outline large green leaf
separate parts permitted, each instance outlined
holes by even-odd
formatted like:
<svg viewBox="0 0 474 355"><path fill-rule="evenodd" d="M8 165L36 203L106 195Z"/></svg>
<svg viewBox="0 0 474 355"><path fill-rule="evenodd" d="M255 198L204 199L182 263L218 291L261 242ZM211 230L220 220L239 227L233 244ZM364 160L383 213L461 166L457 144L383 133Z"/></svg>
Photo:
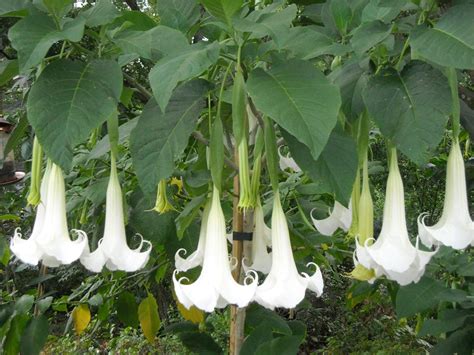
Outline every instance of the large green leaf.
<svg viewBox="0 0 474 355"><path fill-rule="evenodd" d="M279 9L274 6L269 6L261 10L252 12L245 18L234 18L234 28L240 31L252 33L251 34L250 38L261 38L267 36L271 36L278 45L281 42L279 37L285 37L286 33L290 28L292 22L295 18L297 14L297 6L293 4L283 9Z"/></svg>
<svg viewBox="0 0 474 355"><path fill-rule="evenodd" d="M329 5L329 9L331 13L335 25L341 34L346 34L349 25L352 19L352 10L347 0L330 0Z"/></svg>
<svg viewBox="0 0 474 355"><path fill-rule="evenodd" d="M410 316L428 309L438 304L439 300L439 295L447 289L441 284L441 282L424 276L418 283L400 287L396 297L396 310L398 317L405 317Z"/></svg>
<svg viewBox="0 0 474 355"><path fill-rule="evenodd" d="M131 293L127 291L123 291L118 297L116 302L117 314L120 321L126 326L134 327L134 328L138 327L139 322L138 317L138 304L136 303L135 296Z"/></svg>
<svg viewBox="0 0 474 355"><path fill-rule="evenodd" d="M318 27L314 26L299 26L288 29L279 36L279 49L285 49L290 51L294 55L302 59L311 59L319 56L328 54L333 55L342 55L350 51L350 47L337 42L332 38L318 31Z"/></svg>
<svg viewBox="0 0 474 355"><path fill-rule="evenodd" d="M95 60L88 63L74 62L67 60L59 60L46 67L31 89L27 103L27 110L28 118L40 140L47 155L57 164L66 170L71 167L74 146L88 137L89 133L107 119L116 109L122 87L122 74L120 68L116 62L109 60Z"/></svg>
<svg viewBox="0 0 474 355"><path fill-rule="evenodd" d="M174 28L184 33L185 33L200 19L200 13L198 3L194 0L160 0L156 5L160 19L160 24Z"/></svg>
<svg viewBox="0 0 474 355"><path fill-rule="evenodd" d="M59 19L66 15L66 14L72 9L74 0L42 0L42 3L49 13L53 15L55 18Z"/></svg>
<svg viewBox="0 0 474 355"><path fill-rule="evenodd" d="M0 86L2 86L9 83L11 79L17 75L18 75L19 70L18 65L18 60L8 60L4 59L0 61Z"/></svg>
<svg viewBox="0 0 474 355"><path fill-rule="evenodd" d="M45 315L41 315L32 319L31 319L21 337L21 342L20 346L21 354L30 355L35 355L39 354L46 342L49 332L49 324L47 319Z"/></svg>
<svg viewBox="0 0 474 355"><path fill-rule="evenodd" d="M94 6L81 13L81 16L85 18L87 26L92 27L103 25L109 23L121 14L111 0L99 0Z"/></svg>
<svg viewBox="0 0 474 355"><path fill-rule="evenodd" d="M158 26L147 31L128 31L123 36L119 36L114 40L124 53L128 54L135 53L144 58L154 61L161 59L164 55L168 55L178 51L185 50L189 47L187 39L180 31L164 26Z"/></svg>
<svg viewBox="0 0 474 355"><path fill-rule="evenodd" d="M28 0L4 0L0 1L0 16L15 16L19 15L23 16L27 13L26 9L30 3Z"/></svg>
<svg viewBox="0 0 474 355"><path fill-rule="evenodd" d="M391 25L385 24L380 21L373 21L371 22L365 23L360 26L352 32L352 36L351 43L354 50L357 55L361 55L375 45L382 41L387 37L388 37L391 31Z"/></svg>
<svg viewBox="0 0 474 355"><path fill-rule="evenodd" d="M369 22L379 20L385 23L390 23L400 12L404 5L406 1L404 0L395 0L391 1L377 0L370 0L368 4L364 8L362 12L361 18L362 22Z"/></svg>
<svg viewBox="0 0 474 355"><path fill-rule="evenodd" d="M174 162L186 147L189 137L194 129L200 113L204 105L203 97L209 88L204 80L195 80L178 87L174 93L164 114L161 110L154 99L150 100L145 107L136 127L132 132L130 138L130 148L133 162L142 189L149 194L154 192L159 181L170 176L175 168Z"/></svg>
<svg viewBox="0 0 474 355"><path fill-rule="evenodd" d="M430 149L434 149L442 138L447 120L451 112L452 101L448 82L441 72L426 64L419 62L414 62L404 68L401 73L393 71L372 77L363 93L364 100L371 115L384 135L395 143L400 150L412 160L420 164L425 162L428 158Z"/></svg>
<svg viewBox="0 0 474 355"><path fill-rule="evenodd" d="M150 72L149 77L151 87L156 100L163 111L165 110L173 90L179 82L188 80L199 75L209 67L216 62L219 56L219 44L216 42L209 45L193 45L186 49L167 56L157 62Z"/></svg>
<svg viewBox="0 0 474 355"><path fill-rule="evenodd" d="M319 71L309 62L294 59L274 66L268 71L258 68L250 73L247 85L249 93L258 109L270 117L309 148L314 159L317 159L326 144L330 134L336 123L341 100L338 88L334 85L330 84L323 74Z"/></svg>
<svg viewBox="0 0 474 355"><path fill-rule="evenodd" d="M201 0L200 2L204 5L208 12L217 18L223 20L230 25L232 22L232 17L241 7L243 3L243 0Z"/></svg>
<svg viewBox="0 0 474 355"><path fill-rule="evenodd" d="M434 335L439 335L443 333L451 332L461 327L465 322L468 317L474 316L473 312L465 310L457 309L446 309L439 313L439 319L429 319L424 322L422 328L419 333L419 336Z"/></svg>
<svg viewBox="0 0 474 355"><path fill-rule="evenodd" d="M50 47L56 42L62 40L66 40L74 42L80 41L83 35L85 21L83 18L69 19L64 25L62 29L58 29L52 17L42 12L31 10L29 15L19 21L10 29L8 34L13 46L18 51L18 59L20 72L24 72L40 63L47 53Z"/></svg>
<svg viewBox="0 0 474 355"><path fill-rule="evenodd" d="M151 293L148 293L148 296L144 299L143 299L138 308L138 316L142 330L145 336L150 343L154 343L154 339L157 332L161 324L158 312L158 307L155 299Z"/></svg>
<svg viewBox="0 0 474 355"><path fill-rule="evenodd" d="M20 347L21 343L21 337L30 317L29 315L25 314L17 314L12 318L11 323L3 344L3 353L7 355L14 355L19 354Z"/></svg>
<svg viewBox="0 0 474 355"><path fill-rule="evenodd" d="M327 144L316 162L310 154L309 149L286 131L282 131L284 137L290 149L292 156L301 169L308 173L312 180L321 182L330 189L326 192L334 193L337 200L345 205L349 200L356 174L358 164L357 149L355 142L350 136L345 134L338 126L331 134Z"/></svg>
<svg viewBox="0 0 474 355"><path fill-rule="evenodd" d="M440 65L463 69L474 69L474 4L468 4L451 7L433 28L417 28L411 35L411 45L413 56L420 56Z"/></svg>
<svg viewBox="0 0 474 355"><path fill-rule="evenodd" d="M223 354L222 350L218 344L214 340L210 335L204 332L196 331L186 331L180 332L177 335L182 343L193 353L203 355L208 355Z"/></svg>

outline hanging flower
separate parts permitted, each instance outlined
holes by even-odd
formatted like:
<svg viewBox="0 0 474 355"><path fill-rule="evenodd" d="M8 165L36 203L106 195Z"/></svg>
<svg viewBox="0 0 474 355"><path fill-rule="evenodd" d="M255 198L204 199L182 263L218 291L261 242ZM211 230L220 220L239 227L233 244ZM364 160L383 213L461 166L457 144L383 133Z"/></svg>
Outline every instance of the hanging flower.
<svg viewBox="0 0 474 355"><path fill-rule="evenodd" d="M392 148L391 154L389 174L387 183L382 230L377 240L368 237L362 245L356 237L356 251L357 259L366 269L374 269L377 277L384 275L389 279L397 282L401 285L406 285L412 282L418 282L423 274L427 263L436 252L428 252L419 250L418 239L414 248L411 243L408 234L405 217L404 194L403 184L399 170L397 160L396 149Z"/></svg>
<svg viewBox="0 0 474 355"><path fill-rule="evenodd" d="M328 236L332 236L337 229L339 228L347 232L351 226L352 220L352 215L351 200L349 203L349 208L345 207L337 201L335 201L334 208L333 210L327 218L320 220L314 218L313 215L314 208L311 212L311 218L316 229L323 235Z"/></svg>
<svg viewBox="0 0 474 355"><path fill-rule="evenodd" d="M219 192L214 186L206 230L206 240L204 250L204 257L201 274L196 281L190 284L183 284L183 281L189 280L185 277L177 278L178 270L175 270L173 277L174 286L176 295L179 301L188 309L193 305L207 312L211 312L216 308L222 308L230 304L235 304L241 307L245 307L253 299L258 282L258 275L254 272L248 273L244 281L247 285L240 285L233 279L229 263L227 247L225 219L220 203Z"/></svg>
<svg viewBox="0 0 474 355"><path fill-rule="evenodd" d="M322 294L324 285L321 272L318 266L313 263L307 264L316 266L316 272L311 276L305 273L299 274L293 257L290 240L288 226L286 220L285 214L282 208L278 191L275 194L273 207L271 231L272 239L272 266L270 272L265 280L257 289L255 297L256 302L270 309L277 307L293 308L303 300L307 287L319 296Z"/></svg>
<svg viewBox="0 0 474 355"><path fill-rule="evenodd" d="M296 163L293 158L289 157L289 155L285 156L281 153L281 147L282 149L281 145L278 150L279 158L279 165L281 170L283 171L287 169L290 169L297 173L301 171L301 169Z"/></svg>
<svg viewBox="0 0 474 355"><path fill-rule="evenodd" d="M203 211L202 220L199 237L198 245L196 250L190 255L186 258L183 258L180 254L186 255L187 251L183 248L176 251L175 258L175 266L177 270L181 272L186 271L192 268L202 265L204 255L206 240L207 224L209 216L210 206L209 201L205 206Z"/></svg>
<svg viewBox="0 0 474 355"><path fill-rule="evenodd" d="M48 163L41 186L41 193L43 200L38 207L38 210L31 237L27 241L21 239L21 235L17 230L11 244L12 251L19 259L31 264L35 265L41 260L43 264L48 267L56 267L63 264L70 264L79 258L87 244L87 236L84 231L77 230L73 230L79 237L75 240L71 240L68 229L66 215L64 178L60 167L49 162Z"/></svg>
<svg viewBox="0 0 474 355"><path fill-rule="evenodd" d="M160 214L175 210L173 206L169 201L167 196L166 187L166 179L161 179L158 184L156 202L154 207L152 210L157 212Z"/></svg>
<svg viewBox="0 0 474 355"><path fill-rule="evenodd" d="M10 248L16 257L26 264L37 265L43 255L42 251L37 244L36 241L44 224L46 200L49 179L50 165L48 164L43 176L39 193L37 196L38 202L36 216L31 235L28 239L23 239L19 228L16 229L13 237L10 243Z"/></svg>
<svg viewBox="0 0 474 355"><path fill-rule="evenodd" d="M421 214L418 219L418 230L419 236L423 243L429 246L442 244L457 249L464 249L470 244L474 247L474 223L469 214L468 201L464 163L458 139L454 139L448 159L444 206L442 215L439 222L432 226L426 226L424 221L428 214L426 213Z"/></svg>
<svg viewBox="0 0 474 355"><path fill-rule="evenodd" d="M120 270L128 272L134 272L144 267L148 261L152 246L150 242L145 240L141 237L140 245L135 249L130 249L127 244L124 217L122 194L116 167L115 159L112 155L111 169L106 198L106 209L104 237L99 241L97 249L91 253L88 244L84 253L81 257L81 263L89 270L93 272L100 272L105 265L110 270Z"/></svg>
<svg viewBox="0 0 474 355"><path fill-rule="evenodd" d="M263 210L259 200L254 210L254 231L252 241L251 257L250 260L251 264L247 266L245 257L242 263L245 271L252 269L267 274L270 272L272 261L272 253L267 251L267 247L271 247L271 230L265 225Z"/></svg>

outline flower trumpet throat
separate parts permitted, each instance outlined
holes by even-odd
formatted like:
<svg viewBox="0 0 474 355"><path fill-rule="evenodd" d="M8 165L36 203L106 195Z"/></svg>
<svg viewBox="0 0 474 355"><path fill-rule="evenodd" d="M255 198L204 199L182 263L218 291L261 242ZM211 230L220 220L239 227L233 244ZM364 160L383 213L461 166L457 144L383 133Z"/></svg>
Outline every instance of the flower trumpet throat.
<svg viewBox="0 0 474 355"><path fill-rule="evenodd" d="M167 180L163 179L158 183L156 201L154 208L152 210L157 212L160 214L168 212L172 210L175 210L174 206L169 202L167 195L167 188L166 181Z"/></svg>
<svg viewBox="0 0 474 355"><path fill-rule="evenodd" d="M447 168L447 172L444 203L442 215L439 221L434 226L426 226L425 221L426 213L421 214L418 219L418 230L419 236L423 243L428 246L437 245L444 245L449 246L455 249L463 249L470 245L474 247L474 224L469 212L468 199L464 161L458 139L454 139L452 144L448 159Z"/></svg>

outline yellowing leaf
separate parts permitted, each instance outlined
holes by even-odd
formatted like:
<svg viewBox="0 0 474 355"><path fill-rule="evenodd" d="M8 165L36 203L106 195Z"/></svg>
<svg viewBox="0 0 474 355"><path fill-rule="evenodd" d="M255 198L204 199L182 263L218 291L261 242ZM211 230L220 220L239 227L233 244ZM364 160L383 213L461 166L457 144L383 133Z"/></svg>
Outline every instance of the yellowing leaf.
<svg viewBox="0 0 474 355"><path fill-rule="evenodd" d="M177 300L176 301L177 307L180 313L183 317L185 319L192 322L193 323L198 324L204 321L204 312L198 309L197 307L193 306L189 309L188 309Z"/></svg>
<svg viewBox="0 0 474 355"><path fill-rule="evenodd" d="M143 299L138 308L138 316L142 330L145 336L150 343L154 343L155 336L160 326L160 320L158 312L158 307L155 299L151 293L148 293L147 298Z"/></svg>
<svg viewBox="0 0 474 355"><path fill-rule="evenodd" d="M91 314L87 304L82 304L78 306L73 310L72 315L74 323L74 328L77 335L80 335L87 327L90 322L91 318Z"/></svg>

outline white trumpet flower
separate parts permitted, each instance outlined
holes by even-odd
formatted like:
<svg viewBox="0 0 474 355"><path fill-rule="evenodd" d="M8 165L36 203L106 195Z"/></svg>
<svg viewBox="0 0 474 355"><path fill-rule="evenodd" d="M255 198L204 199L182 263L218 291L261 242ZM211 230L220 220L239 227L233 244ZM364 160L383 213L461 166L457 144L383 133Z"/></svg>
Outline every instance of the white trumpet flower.
<svg viewBox="0 0 474 355"><path fill-rule="evenodd" d="M404 201L404 191L402 179L399 171L396 153L396 151L393 147L391 154L389 174L387 182L382 229L379 236L375 242L373 238L366 239L364 245L360 244L358 238L356 238L356 253L358 261L367 269L374 269L376 277L384 275L389 279L397 282L401 285L406 285L412 282L418 282L423 274L427 264L436 252L428 252L419 250L419 243L417 239L415 248L411 243L407 231Z"/></svg>
<svg viewBox="0 0 474 355"><path fill-rule="evenodd" d="M318 266L313 263L307 264L316 266L316 272L311 276L305 273L299 274L293 257L288 227L285 215L281 205L279 194L277 191L274 198L271 227L272 243L272 266L270 272L265 280L257 289L255 297L255 301L267 308L272 309L276 307L293 308L303 300L307 288L314 292L319 296L323 293L324 284L322 274Z"/></svg>
<svg viewBox="0 0 474 355"><path fill-rule="evenodd" d="M46 198L48 186L50 167L49 163L44 173L44 174L40 189L41 200L37 207L36 216L31 235L28 239L23 239L19 228L16 229L13 237L10 243L10 248L16 257L23 262L32 265L37 265L43 255L42 251L37 244L36 241L40 233L44 223L45 214Z"/></svg>
<svg viewBox="0 0 474 355"><path fill-rule="evenodd" d="M181 248L176 252L175 257L175 267L179 272L183 272L198 266L201 266L203 261L206 241L207 223L209 217L210 205L209 201L205 206L203 212L198 244L197 249L191 254L187 258L183 258L180 254L186 255L187 251L183 248Z"/></svg>
<svg viewBox="0 0 474 355"><path fill-rule="evenodd" d="M63 264L69 264L79 259L87 244L87 235L82 230L73 230L78 236L76 240L71 240L68 228L66 214L65 189L64 179L61 168L54 164L50 164L47 180L46 196L44 200L45 209L43 221L38 233L35 237L35 241L42 253L41 259L43 264L48 267L56 267Z"/></svg>
<svg viewBox="0 0 474 355"><path fill-rule="evenodd" d="M474 223L469 213L464 162L458 140L456 139L452 145L448 159L447 168L447 174L445 192L445 197L442 216L438 222L432 226L426 226L424 220L428 214L426 213L421 214L418 219L418 229L419 237L425 245L429 246L442 244L457 249L463 249L470 245L474 246Z"/></svg>
<svg viewBox="0 0 474 355"><path fill-rule="evenodd" d="M251 263L248 267L246 264L247 259L245 257L242 263L245 271L252 269L267 274L270 272L272 261L272 253L267 251L267 247L271 246L271 229L265 224L263 210L261 205L259 202L254 210L254 231L252 241L251 257L250 259Z"/></svg>
<svg viewBox="0 0 474 355"><path fill-rule="evenodd" d="M289 155L285 156L281 153L281 145L278 150L279 158L279 165L281 170L283 171L287 169L290 169L297 173L301 171L301 169L297 164L293 158L289 157Z"/></svg>
<svg viewBox="0 0 474 355"><path fill-rule="evenodd" d="M324 219L320 220L313 217L314 208L311 212L311 217L313 224L318 231L323 235L328 236L332 236L337 229L339 228L347 232L351 226L352 220L352 204L349 200L349 208L344 207L342 204L335 200L334 208L328 217Z"/></svg>
<svg viewBox="0 0 474 355"><path fill-rule="evenodd" d="M99 241L97 249L91 253L88 245L86 245L86 249L81 258L81 262L85 268L93 272L99 272L103 269L104 265L110 270L120 270L128 272L134 272L144 267L148 261L152 246L150 242L145 240L139 235L141 239L140 245L135 250L128 247L125 228L122 193L116 168L115 158L112 156L111 171L107 190L106 201L106 213L105 220L104 237Z"/></svg>
<svg viewBox="0 0 474 355"><path fill-rule="evenodd" d="M216 187L213 188L212 200L207 223L206 232L206 239L204 251L204 257L201 274L196 281L190 284L183 284L183 281L189 280L185 277L181 277L178 281L177 276L178 270L174 270L173 281L176 295L180 303L184 305L188 310L193 305L198 308L207 312L212 312L216 308L222 308L230 304L235 304L241 307L245 307L253 299L258 283L258 275L254 272L248 273L244 281L245 285L240 285L233 279L229 263L227 247L225 219L220 203L219 192Z"/></svg>

